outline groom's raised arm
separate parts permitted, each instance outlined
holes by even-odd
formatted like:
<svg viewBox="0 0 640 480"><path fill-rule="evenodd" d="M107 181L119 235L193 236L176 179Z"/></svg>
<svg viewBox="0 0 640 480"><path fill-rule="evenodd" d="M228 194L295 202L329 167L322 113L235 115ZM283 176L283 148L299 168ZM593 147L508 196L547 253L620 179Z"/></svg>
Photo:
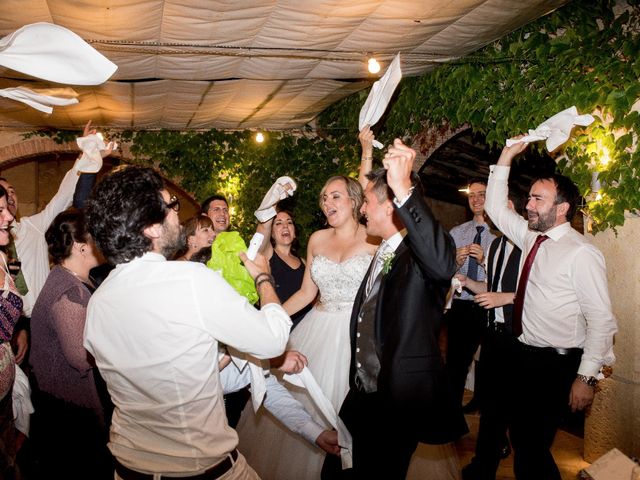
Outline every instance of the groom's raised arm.
<svg viewBox="0 0 640 480"><path fill-rule="evenodd" d="M395 197L393 202L399 217L408 231L405 240L412 251L424 274L429 278L435 281L449 281L456 271L457 267L455 259L456 250L454 241L449 234L436 220L422 195L413 189L419 180L412 172L415 155L415 151L396 139L383 160L383 164L387 171L387 182Z"/></svg>

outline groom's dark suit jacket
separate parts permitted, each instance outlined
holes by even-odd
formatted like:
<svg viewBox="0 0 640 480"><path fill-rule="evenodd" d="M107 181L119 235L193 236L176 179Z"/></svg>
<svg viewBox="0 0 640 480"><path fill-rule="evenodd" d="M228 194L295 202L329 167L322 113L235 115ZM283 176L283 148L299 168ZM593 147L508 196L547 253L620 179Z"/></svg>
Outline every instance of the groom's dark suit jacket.
<svg viewBox="0 0 640 480"><path fill-rule="evenodd" d="M438 342L444 307L451 278L456 270L456 246L448 232L436 221L425 200L415 191L402 207L395 209L407 230L407 235L396 250L389 272L382 275L376 301L374 335L380 366L377 384L378 392L386 405L407 418L422 442L436 444L452 441L468 431L460 406L451 402L449 384ZM362 304L370 268L357 294L351 318L351 338L352 356L350 371L350 386L355 389L355 345L358 315Z"/></svg>

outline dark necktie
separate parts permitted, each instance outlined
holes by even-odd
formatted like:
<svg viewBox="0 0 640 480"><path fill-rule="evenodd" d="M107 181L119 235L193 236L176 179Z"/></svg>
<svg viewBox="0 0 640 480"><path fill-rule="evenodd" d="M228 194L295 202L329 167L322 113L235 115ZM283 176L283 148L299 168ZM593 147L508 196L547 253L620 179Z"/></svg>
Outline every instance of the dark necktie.
<svg viewBox="0 0 640 480"><path fill-rule="evenodd" d="M539 235L536 240L524 263L520 277L514 303L512 326L512 331L514 336L519 337L522 333L522 317L524 297L530 271L536 255L541 243L548 239L549 237L545 235Z"/></svg>
<svg viewBox="0 0 640 480"><path fill-rule="evenodd" d="M467 277L473 280L478 280L478 263L474 257L469 256L469 260L467 272ZM477 226L476 228L477 232L472 243L480 245L481 243L481 235L484 230L485 226Z"/></svg>
<svg viewBox="0 0 640 480"><path fill-rule="evenodd" d="M506 248L506 238L504 234L500 241L500 249L497 261L495 268L493 272L493 276L490 287L490 292L497 292L497 291L501 277L505 254ZM490 322L495 321L495 308L489 309L489 318Z"/></svg>

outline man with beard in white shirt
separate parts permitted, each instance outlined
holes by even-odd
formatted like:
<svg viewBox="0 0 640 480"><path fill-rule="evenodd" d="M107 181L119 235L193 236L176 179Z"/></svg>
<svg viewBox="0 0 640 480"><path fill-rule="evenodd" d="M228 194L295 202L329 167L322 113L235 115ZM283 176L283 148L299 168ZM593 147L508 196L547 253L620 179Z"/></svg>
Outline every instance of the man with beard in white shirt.
<svg viewBox="0 0 640 480"><path fill-rule="evenodd" d="M178 218L179 200L168 193L159 174L149 168L127 167L110 174L96 186L86 206L88 227L96 245L115 268L92 297L88 306L83 346L92 354L105 381L115 407L112 420L109 447L116 460L116 478L134 480L164 477L214 479L224 475L225 480L259 478L236 449L238 435L227 424L218 369L218 343L222 342L258 358L269 358L281 355L286 345L291 322L279 303L268 263L260 254L252 262L243 254L239 254L255 283L263 307L257 311L216 272L196 263L166 261L185 243Z"/></svg>

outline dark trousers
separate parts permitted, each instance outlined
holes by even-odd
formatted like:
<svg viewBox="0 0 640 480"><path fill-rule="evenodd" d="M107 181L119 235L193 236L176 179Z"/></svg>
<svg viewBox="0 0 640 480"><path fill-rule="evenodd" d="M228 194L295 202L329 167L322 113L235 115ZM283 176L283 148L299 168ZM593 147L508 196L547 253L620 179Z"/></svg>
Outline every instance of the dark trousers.
<svg viewBox="0 0 640 480"><path fill-rule="evenodd" d="M112 480L114 475L114 461L107 446L108 438L108 429L98 414L93 410L79 406L34 389L33 400L35 411L32 417L30 438L34 457L32 469L29 473L30 478L48 478L54 472L63 473L63 479L81 479Z"/></svg>
<svg viewBox="0 0 640 480"><path fill-rule="evenodd" d="M230 427L235 428L239 422L243 410L247 402L250 397L250 393L248 387L241 389L241 390L224 395L224 400L225 408L228 424Z"/></svg>
<svg viewBox="0 0 640 480"><path fill-rule="evenodd" d="M569 410L568 404L571 387L576 377L583 350L573 349L569 355L559 355L554 349L534 348L518 343L514 353L515 374L511 378L516 403L510 424L510 437L514 453L514 472L517 480L560 480L561 476L550 451L558 427L562 418Z"/></svg>
<svg viewBox="0 0 640 480"><path fill-rule="evenodd" d="M322 474L322 480L337 479L369 479L404 480L412 456L418 444L417 435L412 431L409 419L403 418L401 412L397 412L377 393L367 393L351 388L339 412L353 438L353 470L340 471L340 460L333 456L327 455Z"/></svg>
<svg viewBox="0 0 640 480"><path fill-rule="evenodd" d="M518 374L519 367L514 360L518 341L512 335L490 326L483 339L481 348L480 359L483 369L482 381L483 395L479 396L480 408L480 420L478 436L476 446L476 454L471 463L463 469L463 478L477 480L494 480L501 457L502 450L507 441L506 437L512 406L514 402L511 379Z"/></svg>
<svg viewBox="0 0 640 480"><path fill-rule="evenodd" d="M16 432L13 415L12 389L7 393L0 401L0 479L12 480L15 478L20 478L19 472L15 462L16 458Z"/></svg>
<svg viewBox="0 0 640 480"><path fill-rule="evenodd" d="M462 300L453 300L451 310L446 314L447 336L448 340L446 362L453 393L453 400L461 404L463 398L466 379L474 355L486 330L487 324L487 311L472 301Z"/></svg>

